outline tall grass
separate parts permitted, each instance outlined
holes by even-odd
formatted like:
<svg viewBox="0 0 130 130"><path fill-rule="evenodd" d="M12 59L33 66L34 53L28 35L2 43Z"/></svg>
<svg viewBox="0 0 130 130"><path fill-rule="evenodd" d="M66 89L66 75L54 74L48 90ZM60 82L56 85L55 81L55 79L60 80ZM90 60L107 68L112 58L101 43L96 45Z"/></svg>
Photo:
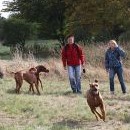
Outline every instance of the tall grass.
<svg viewBox="0 0 130 130"><path fill-rule="evenodd" d="M60 48L56 48L57 41L50 42L48 41L38 41L37 46L39 46L40 50L37 47L37 54L39 50L39 54L41 51L44 58L45 53L47 52L48 57L51 57L49 58L45 58L40 59L36 57L35 52L33 52L33 49L35 49L34 44L33 46L34 40L33 42L29 41L29 42L26 46L30 51L27 52L29 53L24 54L18 49L16 47L16 50L13 55L12 60L7 64L6 65L2 65L4 63L1 63L2 68L3 71L5 71L5 67L3 69L3 66L9 67L12 71L15 71L23 69L27 69L31 67L33 67L39 64L43 64L44 65L48 68L50 69L50 73L49 77L57 76L62 79L63 79L66 77L66 73L68 73L63 69L62 60L61 62ZM81 45L84 51L85 55L86 64L85 66L86 70L86 74L83 75L84 78L90 80L96 78L101 80L104 81L108 79L108 75L105 70L104 65L105 52L107 49L107 45L103 43L99 43L101 44L90 44L84 47ZM129 68L130 62L129 58L130 52L130 48L128 44L124 44L126 45L121 45L127 53L127 55L125 59L123 59L124 69L124 73L125 79L128 83L129 82L130 72ZM1 62L8 62L2 60ZM58 58L57 56L58 54Z"/></svg>

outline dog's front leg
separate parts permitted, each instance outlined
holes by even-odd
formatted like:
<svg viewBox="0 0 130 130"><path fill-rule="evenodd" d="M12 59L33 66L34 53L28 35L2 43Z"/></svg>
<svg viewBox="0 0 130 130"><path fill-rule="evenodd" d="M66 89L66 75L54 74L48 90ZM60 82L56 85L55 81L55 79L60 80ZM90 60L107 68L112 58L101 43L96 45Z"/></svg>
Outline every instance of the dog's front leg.
<svg viewBox="0 0 130 130"><path fill-rule="evenodd" d="M35 83L35 86L37 90L38 95L40 95L39 89L37 83Z"/></svg>
<svg viewBox="0 0 130 130"><path fill-rule="evenodd" d="M34 87L32 83L31 85L31 87L34 95L35 91L34 93Z"/></svg>
<svg viewBox="0 0 130 130"><path fill-rule="evenodd" d="M100 109L102 113L102 118L104 122L105 120L105 108L103 104L100 108Z"/></svg>
<svg viewBox="0 0 130 130"><path fill-rule="evenodd" d="M27 92L31 92L32 88L31 90L31 84L29 87L29 91Z"/></svg>
<svg viewBox="0 0 130 130"><path fill-rule="evenodd" d="M32 90L33 94L35 93L34 90L33 84L30 84L29 88L29 92L31 92Z"/></svg>
<svg viewBox="0 0 130 130"><path fill-rule="evenodd" d="M16 87L15 92L18 93L19 84L18 84L16 80Z"/></svg>
<svg viewBox="0 0 130 130"><path fill-rule="evenodd" d="M39 81L41 85L41 87L42 91L43 89L43 87L42 82L40 78L37 78L37 84L39 87Z"/></svg>
<svg viewBox="0 0 130 130"><path fill-rule="evenodd" d="M92 113L94 114L98 122L98 119L99 121L98 117L95 112L95 109L91 108Z"/></svg>
<svg viewBox="0 0 130 130"><path fill-rule="evenodd" d="M101 118L99 119L103 119L103 116L95 109L96 114Z"/></svg>

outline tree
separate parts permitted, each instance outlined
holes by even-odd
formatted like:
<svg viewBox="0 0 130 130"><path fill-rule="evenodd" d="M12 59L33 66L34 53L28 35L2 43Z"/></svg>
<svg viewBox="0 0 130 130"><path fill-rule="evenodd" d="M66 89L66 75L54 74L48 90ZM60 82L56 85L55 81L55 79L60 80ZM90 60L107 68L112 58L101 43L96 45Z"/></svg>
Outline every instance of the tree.
<svg viewBox="0 0 130 130"><path fill-rule="evenodd" d="M41 31L39 37L43 39L43 38L48 39L58 39L61 41L62 37L64 37L63 31L64 27L64 21L65 17L64 16L65 8L65 4L64 0L13 0L13 2L6 3L7 7L4 11L10 11L15 12L15 15L21 18L25 19L29 22L37 22L41 24Z"/></svg>
<svg viewBox="0 0 130 130"><path fill-rule="evenodd" d="M21 19L7 19L4 23L3 27L4 33L3 31L4 39L4 45L8 45L9 46L14 47L18 44L23 48L25 44L25 41L31 39L36 38L36 36L37 30L39 26L35 23L26 22L25 20Z"/></svg>
<svg viewBox="0 0 130 130"><path fill-rule="evenodd" d="M71 0L66 0L66 4L68 5L68 9L66 12L67 21L66 32L69 31L76 33L75 32L76 28L83 28L89 32L90 36L97 36L101 31L103 35L104 33L104 31L108 33L109 31L111 37L113 38L117 38L124 30L125 32L125 25L128 21L129 24L130 22L128 19L130 15L129 11L128 0L87 0L79 0L81 1L76 0L76 1ZM115 28L116 26L116 30Z"/></svg>
<svg viewBox="0 0 130 130"><path fill-rule="evenodd" d="M13 0L13 2L10 2L6 4L8 8L4 10L7 11L11 11L15 12L15 17L20 18L26 19L29 22L37 22L41 24L41 26L39 38L50 39L59 39L64 45L64 37L69 33L73 33L77 35L78 40L93 39L92 38L92 37L97 38L99 34L103 37L104 33L109 34L109 38L118 38L124 31L126 31L130 23L130 14L129 12L130 4L129 0L79 0L26 0Z"/></svg>
<svg viewBox="0 0 130 130"><path fill-rule="evenodd" d="M0 41L3 41L4 37L3 36L3 27L5 20L5 18L1 17L1 14L0 16Z"/></svg>

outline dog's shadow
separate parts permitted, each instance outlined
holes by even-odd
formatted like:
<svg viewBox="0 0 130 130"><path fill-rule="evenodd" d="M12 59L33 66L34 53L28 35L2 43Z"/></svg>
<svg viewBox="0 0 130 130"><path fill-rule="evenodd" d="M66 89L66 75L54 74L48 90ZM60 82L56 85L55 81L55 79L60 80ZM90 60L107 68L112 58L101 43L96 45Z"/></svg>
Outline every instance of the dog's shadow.
<svg viewBox="0 0 130 130"><path fill-rule="evenodd" d="M6 92L9 94L13 94L19 95L20 94L33 95L38 95L37 93L33 93L35 94L25 91L27 92L23 91L22 91L18 94L16 93L15 89L8 89Z"/></svg>
<svg viewBox="0 0 130 130"><path fill-rule="evenodd" d="M8 89L6 92L9 94L16 94L16 93L15 89Z"/></svg>
<svg viewBox="0 0 130 130"><path fill-rule="evenodd" d="M44 92L44 95L50 95L61 96L74 97L77 95L75 94L71 91L62 91L60 92Z"/></svg>
<svg viewBox="0 0 130 130"><path fill-rule="evenodd" d="M103 124L102 121L91 120L93 121L87 120L89 121L82 119L83 120L69 119L64 119L61 121L57 122L53 123L53 124L50 130L59 130L70 129L68 130L74 129L78 130L81 129L85 129L86 130L90 128L91 130L94 129L101 129Z"/></svg>
<svg viewBox="0 0 130 130"><path fill-rule="evenodd" d="M63 93L63 95L68 96L73 94L72 91L67 91Z"/></svg>
<svg viewBox="0 0 130 130"><path fill-rule="evenodd" d="M60 92L43 92L44 95L49 95L62 96L60 95L65 96L73 98L76 97L77 94L75 94L71 91L62 91ZM35 92L34 94L27 91L22 91L18 94L22 94L33 95L39 95ZM16 89L8 89L6 92L9 94L17 94L15 90ZM41 95L42 95L42 94L41 93Z"/></svg>
<svg viewBox="0 0 130 130"><path fill-rule="evenodd" d="M51 129L52 130L60 129L64 129L64 127L68 127L70 129L75 129L73 128L79 129L83 128L84 125L80 122L82 121L73 120L69 119L65 119L59 122L53 123L53 125Z"/></svg>

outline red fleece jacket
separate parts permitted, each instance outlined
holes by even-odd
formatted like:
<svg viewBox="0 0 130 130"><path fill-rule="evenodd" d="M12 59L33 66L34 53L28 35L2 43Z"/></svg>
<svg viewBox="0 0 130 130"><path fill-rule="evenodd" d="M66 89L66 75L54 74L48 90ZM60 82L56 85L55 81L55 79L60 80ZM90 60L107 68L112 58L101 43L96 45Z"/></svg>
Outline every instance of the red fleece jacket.
<svg viewBox="0 0 130 130"><path fill-rule="evenodd" d="M84 62L84 55L82 49L78 44L76 49L76 45L72 44L68 44L68 46L66 50L65 47L62 49L62 60L64 68L66 65L73 66L82 64L83 66Z"/></svg>

